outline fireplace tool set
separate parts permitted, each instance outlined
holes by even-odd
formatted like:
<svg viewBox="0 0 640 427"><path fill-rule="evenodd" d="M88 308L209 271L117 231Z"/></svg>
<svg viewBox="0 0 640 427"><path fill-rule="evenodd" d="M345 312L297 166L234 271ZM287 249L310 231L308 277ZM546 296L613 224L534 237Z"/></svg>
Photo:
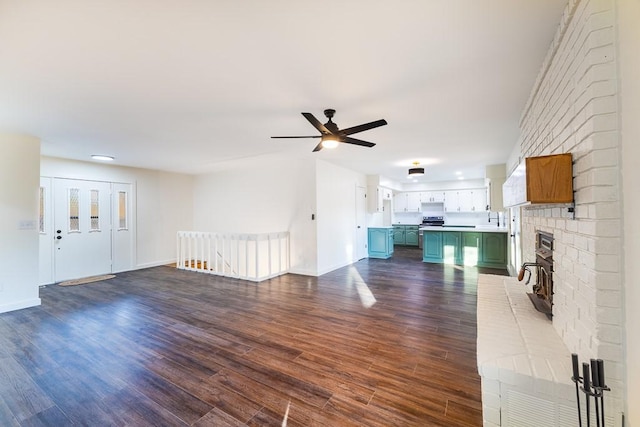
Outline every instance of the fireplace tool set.
<svg viewBox="0 0 640 427"><path fill-rule="evenodd" d="M582 370L583 376L581 377L579 373L579 363L577 354L571 354L572 360L573 375L571 379L575 383L577 404L579 426L582 427L582 420L580 394L580 389L585 394L586 424L587 427L591 427L590 400L592 396L594 399L594 406L596 423L596 427L605 427L604 400L604 391L610 391L610 389L605 383L604 364L602 359L590 359L590 364L586 362L582 363ZM583 384L581 388L579 384Z"/></svg>

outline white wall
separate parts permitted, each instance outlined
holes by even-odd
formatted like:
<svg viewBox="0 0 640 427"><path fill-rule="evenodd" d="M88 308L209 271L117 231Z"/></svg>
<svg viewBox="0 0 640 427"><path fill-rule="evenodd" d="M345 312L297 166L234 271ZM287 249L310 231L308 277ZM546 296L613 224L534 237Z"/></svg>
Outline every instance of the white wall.
<svg viewBox="0 0 640 427"><path fill-rule="evenodd" d="M318 243L318 273L323 274L357 261L356 252L356 186L366 186L366 176L326 162L318 160L316 166L316 174L318 217L317 225Z"/></svg>
<svg viewBox="0 0 640 427"><path fill-rule="evenodd" d="M39 139L23 135L0 134L0 217L0 278L0 312L4 312L39 305L38 286L39 235L38 231L40 144Z"/></svg>
<svg viewBox="0 0 640 427"><path fill-rule="evenodd" d="M194 211L193 229L199 231L255 233L285 231L290 231L291 272L309 275L317 275L317 254L316 221L311 218L316 213L315 170L315 162L310 160L273 159L262 164L255 164L250 167L217 172L196 176L193 189Z"/></svg>
<svg viewBox="0 0 640 427"><path fill-rule="evenodd" d="M640 285L637 279L637 263L640 258L640 224L638 220L640 209L640 192L638 188L640 181L640 169L637 164L640 159L640 50L639 46L640 36L640 0L630 1L622 0L617 2L618 34L618 59L620 86L621 136L621 164L624 229L623 243L624 265L624 296L626 312L626 389L627 389L625 411L628 426L640 427L640 407L637 403L640 398L640 330Z"/></svg>
<svg viewBox="0 0 640 427"><path fill-rule="evenodd" d="M43 176L102 181L133 183L136 200L136 238L135 265L137 269L174 262L176 257L176 231L193 229L193 187L194 177L190 175L171 173L152 170L117 166L94 162L83 162L42 156L39 174Z"/></svg>

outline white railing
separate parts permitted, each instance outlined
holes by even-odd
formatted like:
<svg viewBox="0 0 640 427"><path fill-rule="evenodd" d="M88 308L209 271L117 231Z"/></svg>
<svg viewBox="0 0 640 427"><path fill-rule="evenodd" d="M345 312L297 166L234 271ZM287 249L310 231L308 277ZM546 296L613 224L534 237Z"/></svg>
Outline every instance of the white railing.
<svg viewBox="0 0 640 427"><path fill-rule="evenodd" d="M258 282L287 273L289 269L289 232L262 233L257 234L222 233L186 231L178 231L177 236L177 268Z"/></svg>

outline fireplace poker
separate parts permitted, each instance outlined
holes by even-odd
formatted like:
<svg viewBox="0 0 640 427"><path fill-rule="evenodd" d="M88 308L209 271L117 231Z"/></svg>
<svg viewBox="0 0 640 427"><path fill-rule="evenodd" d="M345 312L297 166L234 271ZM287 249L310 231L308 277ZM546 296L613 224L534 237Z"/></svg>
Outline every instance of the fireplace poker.
<svg viewBox="0 0 640 427"><path fill-rule="evenodd" d="M579 427L582 427L581 411L580 398L579 384L581 383L581 378L579 374L579 368L578 355L574 353L571 355L573 371L572 381L575 383L576 392L577 408L579 424Z"/></svg>
<svg viewBox="0 0 640 427"><path fill-rule="evenodd" d="M590 383L589 368L589 364L584 361L582 365L583 369L583 385L582 389L585 394L586 399L586 409L587 427L590 427L590 397L591 393L590 390L591 386Z"/></svg>
<svg viewBox="0 0 640 427"><path fill-rule="evenodd" d="M599 384L599 393L601 412L602 427L605 427L604 402L604 391L610 391L610 388L606 385L605 380L604 368L604 364L602 359L597 359L596 364L598 372Z"/></svg>
<svg viewBox="0 0 640 427"><path fill-rule="evenodd" d="M597 427L600 427L599 398L599 394L601 393L600 388L600 381L598 373L598 369L596 359L590 359L593 391L592 394L594 398L594 403L596 422Z"/></svg>

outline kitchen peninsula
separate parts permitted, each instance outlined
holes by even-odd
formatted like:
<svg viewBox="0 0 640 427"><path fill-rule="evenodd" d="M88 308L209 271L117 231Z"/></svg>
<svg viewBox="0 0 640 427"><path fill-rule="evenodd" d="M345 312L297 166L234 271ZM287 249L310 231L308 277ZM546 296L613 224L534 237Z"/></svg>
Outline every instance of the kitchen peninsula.
<svg viewBox="0 0 640 427"><path fill-rule="evenodd" d="M507 235L508 231L507 227L485 226L475 225L477 226L431 226L419 227L423 234L423 262L451 264L507 269Z"/></svg>

